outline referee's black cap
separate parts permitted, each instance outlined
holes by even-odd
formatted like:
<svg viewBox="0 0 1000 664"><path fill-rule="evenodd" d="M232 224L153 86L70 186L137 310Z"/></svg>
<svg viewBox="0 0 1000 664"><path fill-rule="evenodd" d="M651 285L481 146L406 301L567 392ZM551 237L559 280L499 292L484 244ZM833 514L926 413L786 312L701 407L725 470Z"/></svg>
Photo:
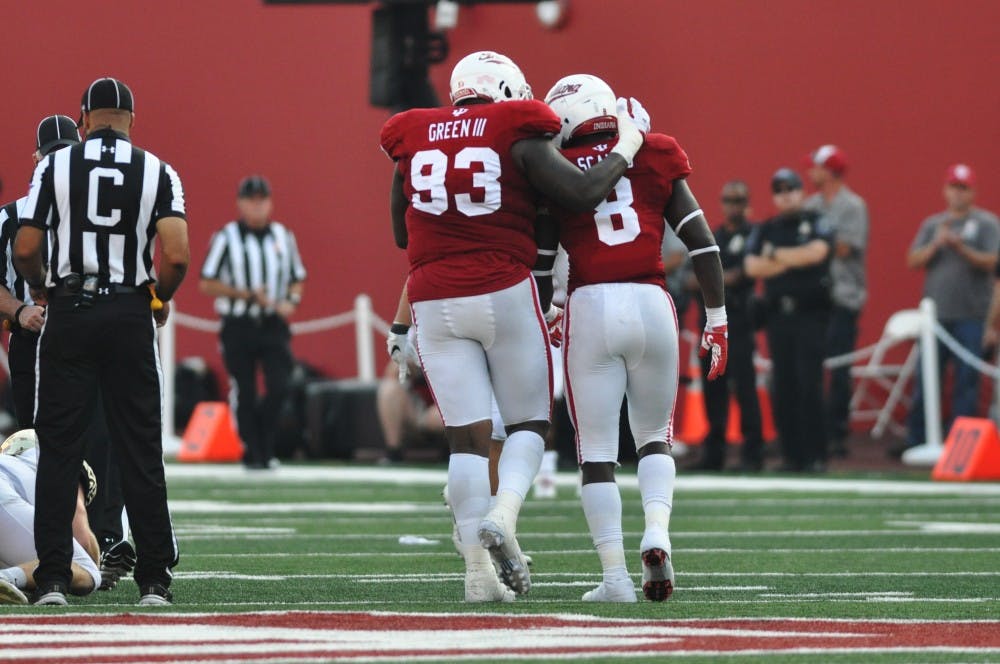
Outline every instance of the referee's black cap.
<svg viewBox="0 0 1000 664"><path fill-rule="evenodd" d="M267 179L259 175L252 175L242 179L239 185L237 194L238 198L246 198L256 196L271 197L271 187Z"/></svg>
<svg viewBox="0 0 1000 664"><path fill-rule="evenodd" d="M81 116L78 124L82 125L83 114L98 109L119 109L134 112L134 99L131 91L127 85L113 78L105 77L96 80L84 91L81 101Z"/></svg>
<svg viewBox="0 0 1000 664"><path fill-rule="evenodd" d="M44 156L60 147L78 144L80 140L76 124L70 117L63 115L53 115L44 118L39 124L36 133L36 149Z"/></svg>

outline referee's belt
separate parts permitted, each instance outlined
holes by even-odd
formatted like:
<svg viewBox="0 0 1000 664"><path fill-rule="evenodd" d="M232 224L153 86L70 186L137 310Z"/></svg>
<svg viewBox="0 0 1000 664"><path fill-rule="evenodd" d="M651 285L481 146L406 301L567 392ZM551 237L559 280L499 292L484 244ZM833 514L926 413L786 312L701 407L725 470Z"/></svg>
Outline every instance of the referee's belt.
<svg viewBox="0 0 1000 664"><path fill-rule="evenodd" d="M108 284L106 285L100 285L93 291L94 297L109 297L118 294L131 294L144 292L148 292L148 289L118 284ZM72 289L64 285L60 284L48 290L49 294L56 297L74 296L78 296L82 293L82 288Z"/></svg>

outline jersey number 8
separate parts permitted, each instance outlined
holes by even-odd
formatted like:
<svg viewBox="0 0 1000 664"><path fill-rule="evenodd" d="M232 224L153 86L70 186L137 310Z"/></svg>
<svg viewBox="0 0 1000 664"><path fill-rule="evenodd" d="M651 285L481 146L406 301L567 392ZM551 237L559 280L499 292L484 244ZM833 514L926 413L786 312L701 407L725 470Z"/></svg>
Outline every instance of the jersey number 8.
<svg viewBox="0 0 1000 664"><path fill-rule="evenodd" d="M596 207L594 217L597 227L599 240L607 245L614 246L627 243L636 239L640 233L640 227L638 215L632 205L634 201L633 192L630 180L623 175L616 184L612 193Z"/></svg>
<svg viewBox="0 0 1000 664"><path fill-rule="evenodd" d="M472 186L483 190L482 201L474 201L469 193L454 194L455 206L462 214L472 217L496 212L501 207L501 189L499 179L501 172L500 156L492 149L485 147L465 147L454 156L454 169L470 169L473 164L482 164L482 170L473 174ZM416 190L411 200L415 209L433 215L440 215L447 211L449 203L445 182L448 166L448 156L439 149L418 151L410 161L410 184ZM423 193L429 193L431 200L424 200Z"/></svg>

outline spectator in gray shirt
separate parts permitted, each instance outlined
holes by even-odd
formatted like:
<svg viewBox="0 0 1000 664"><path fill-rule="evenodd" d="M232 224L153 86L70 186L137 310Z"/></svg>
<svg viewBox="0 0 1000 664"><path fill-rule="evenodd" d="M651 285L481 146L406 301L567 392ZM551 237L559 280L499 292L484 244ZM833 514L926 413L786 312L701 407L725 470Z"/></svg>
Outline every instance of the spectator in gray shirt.
<svg viewBox="0 0 1000 664"><path fill-rule="evenodd" d="M947 209L928 218L924 221L909 251L907 263L911 269L926 269L924 295L935 301L939 322L962 346L977 356L981 354L985 320L990 303L992 288L991 278L996 267L1000 245L1000 221L993 213L974 206L976 178L971 168L964 164L956 164L947 169L944 190ZM975 369L950 354L946 347L939 343L939 355L942 369L947 361L952 360L954 375L950 417L976 415L980 378ZM908 446L924 444L925 430L921 380L916 380L914 398L909 417Z"/></svg>
<svg viewBox="0 0 1000 664"><path fill-rule="evenodd" d="M806 200L805 207L819 212L834 233L834 249L830 268L833 306L827 338L827 358L853 352L858 338L858 321L861 309L867 298L865 262L869 231L869 218L865 201L848 187L843 179L848 166L845 152L834 145L827 144L820 147L809 155L809 177L817 192ZM845 366L831 371L826 402L826 426L831 456L847 457L846 439L849 431L849 407L851 396L850 367Z"/></svg>

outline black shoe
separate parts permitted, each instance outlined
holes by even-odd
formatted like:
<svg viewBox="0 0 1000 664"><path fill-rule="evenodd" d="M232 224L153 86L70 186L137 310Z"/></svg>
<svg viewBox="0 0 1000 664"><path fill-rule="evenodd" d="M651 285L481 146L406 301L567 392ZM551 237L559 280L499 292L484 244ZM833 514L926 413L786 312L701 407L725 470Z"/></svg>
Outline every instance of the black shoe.
<svg viewBox="0 0 1000 664"><path fill-rule="evenodd" d="M68 593L68 588L60 583L53 583L39 588L36 594L34 604L44 606L67 606L66 594Z"/></svg>
<svg viewBox="0 0 1000 664"><path fill-rule="evenodd" d="M101 556L100 569L102 579L99 590L109 590L115 587L118 581L132 572L136 563L136 553L134 548L128 540L123 540L107 549Z"/></svg>
<svg viewBox="0 0 1000 664"><path fill-rule="evenodd" d="M140 593L141 597L138 603L139 606L166 606L171 605L173 599L172 594L167 588L160 584L150 584L141 587Z"/></svg>

